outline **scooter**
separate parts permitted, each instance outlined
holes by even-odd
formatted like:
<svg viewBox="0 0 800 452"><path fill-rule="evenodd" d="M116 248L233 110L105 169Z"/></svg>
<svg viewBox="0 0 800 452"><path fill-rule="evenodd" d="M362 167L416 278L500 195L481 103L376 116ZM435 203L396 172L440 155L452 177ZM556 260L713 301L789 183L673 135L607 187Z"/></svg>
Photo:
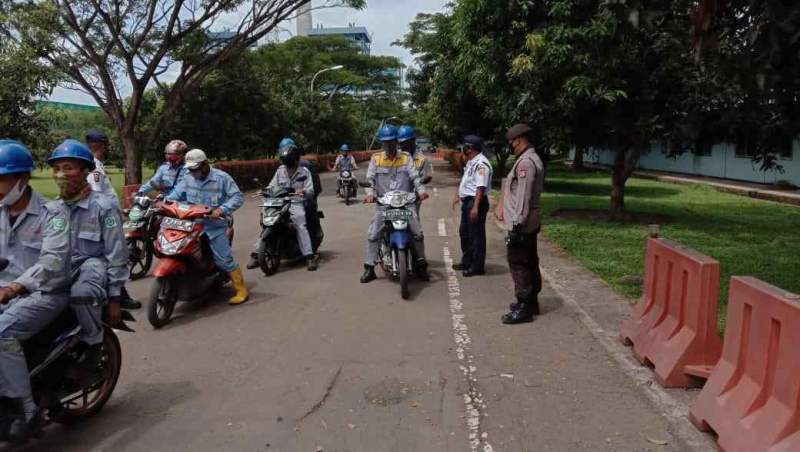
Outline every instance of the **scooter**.
<svg viewBox="0 0 800 452"><path fill-rule="evenodd" d="M154 242L158 231L160 218L155 213L154 201L146 196L135 196L132 208L127 211L128 221L123 223L123 227L129 254L129 261L130 279L137 280L146 276L152 264L154 253Z"/></svg>
<svg viewBox="0 0 800 452"><path fill-rule="evenodd" d="M416 260L413 244L413 238L409 226L409 222L413 216L413 206L417 199L417 194L401 191L389 191L377 200L378 205L384 207L383 214L385 225L378 252L380 264L385 273L399 280L402 299L409 299L409 277L414 274L414 264ZM358 184L366 188L372 187L368 181Z"/></svg>
<svg viewBox="0 0 800 452"><path fill-rule="evenodd" d="M267 188L262 189L261 220L262 230L257 250L257 257L260 267L266 276L274 275L278 270L282 259L296 260L303 257L297 242L294 225L292 224L289 209L293 203L304 203L304 198L279 187ZM324 237L323 231L314 230L311 226L312 222L307 222L312 243L312 250L316 253ZM324 213L320 211L316 213L320 218L324 218Z"/></svg>
<svg viewBox="0 0 800 452"><path fill-rule="evenodd" d="M352 172L348 169L344 169L339 172L337 179L339 190L339 194L345 200L345 204L349 205L352 198L355 198L357 193L357 181Z"/></svg>
<svg viewBox="0 0 800 452"><path fill-rule="evenodd" d="M165 200L157 212L163 216L155 245L155 255L160 259L153 271L155 281L151 290L148 311L148 320L154 328L159 328L169 323L177 301L189 301L198 299L213 291L220 291L229 280L228 275L217 268L214 262L209 240L205 233L205 219L211 215L212 210L209 206L189 204ZM233 238L233 228L232 219L228 218L227 238L232 242Z"/></svg>
<svg viewBox="0 0 800 452"><path fill-rule="evenodd" d="M121 371L122 356L119 339L110 325L105 324L100 356L91 375L83 375L79 363L84 356L86 347L80 340L81 328L71 309L67 308L54 322L22 344L28 365L33 397L42 411L42 417L45 424L55 422L65 424L70 424L85 420L100 412L113 393ZM8 440L9 428L17 411L9 399L0 398L0 441ZM125 322L136 321L128 311L122 310L122 321L113 327L118 330L134 332ZM0 258L0 272L8 265L8 260ZM22 442L29 438L17 438Z"/></svg>

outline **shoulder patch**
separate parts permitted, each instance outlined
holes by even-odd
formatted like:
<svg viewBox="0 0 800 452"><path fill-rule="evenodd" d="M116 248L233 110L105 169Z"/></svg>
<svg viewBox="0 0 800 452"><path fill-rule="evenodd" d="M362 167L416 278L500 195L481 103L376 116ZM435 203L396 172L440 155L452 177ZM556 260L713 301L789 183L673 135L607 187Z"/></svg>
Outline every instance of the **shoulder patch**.
<svg viewBox="0 0 800 452"><path fill-rule="evenodd" d="M117 219L116 215L112 215L107 217L104 219L104 226L108 229L112 229L117 227L119 223Z"/></svg>
<svg viewBox="0 0 800 452"><path fill-rule="evenodd" d="M67 228L67 222L65 218L59 217L52 217L49 221L47 225L47 229L57 232L64 232Z"/></svg>

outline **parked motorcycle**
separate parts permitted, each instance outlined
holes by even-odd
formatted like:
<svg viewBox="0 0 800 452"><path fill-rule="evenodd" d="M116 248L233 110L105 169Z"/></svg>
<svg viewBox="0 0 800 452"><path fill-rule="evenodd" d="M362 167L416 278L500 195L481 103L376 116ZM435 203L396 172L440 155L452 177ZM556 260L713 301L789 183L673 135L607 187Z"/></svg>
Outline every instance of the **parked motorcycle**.
<svg viewBox="0 0 800 452"><path fill-rule="evenodd" d="M376 200L378 205L383 207L383 214L385 225L379 248L379 254L380 264L385 273L399 280L401 289L401 295L404 300L409 298L409 277L414 274L414 264L416 260L413 244L413 237L409 226L409 222L413 216L413 206L417 199L417 194L401 191L391 191ZM371 186L368 182L364 182L359 185L367 188Z"/></svg>
<svg viewBox="0 0 800 452"><path fill-rule="evenodd" d="M57 319L36 335L23 342L23 347L30 372L30 380L34 399L40 407L45 423L55 422L69 424L85 420L98 413L111 397L120 375L122 359L120 343L114 329L105 323L100 356L92 373L86 375L80 362L84 357L86 347L80 340L81 328L71 309L66 309ZM0 398L0 440L8 440L8 431L16 411L10 399ZM113 327L118 330L133 332L125 323L135 321L129 312L123 310L121 323ZM8 260L0 259L0 272L8 265Z"/></svg>
<svg viewBox="0 0 800 452"><path fill-rule="evenodd" d="M345 200L345 204L349 205L352 198L355 198L357 194L357 187L358 185L357 180L351 171L347 169L342 169L339 173L337 180L339 188L339 194Z"/></svg>
<svg viewBox="0 0 800 452"><path fill-rule="evenodd" d="M135 196L132 207L127 211L128 221L124 222L123 227L129 254L129 261L130 279L136 280L146 276L152 264L154 253L154 243L159 227L158 217L155 213L154 201L146 196Z"/></svg>
<svg viewBox="0 0 800 452"><path fill-rule="evenodd" d="M259 265L266 276L272 275L278 271L282 259L295 260L303 257L297 242L295 228L291 221L289 210L292 203L304 203L304 198L279 187L267 188L262 189L263 204L259 205L262 209L261 220L262 231L257 251ZM307 221L313 250L316 253L324 237L323 231L314 229L311 221ZM324 218L324 212L317 211L318 218Z"/></svg>
<svg viewBox="0 0 800 452"><path fill-rule="evenodd" d="M153 275L156 279L151 290L148 311L148 321L157 329L170 322L177 301L189 301L198 299L213 291L220 290L229 279L228 275L218 269L214 262L209 240L205 233L205 225L204 220L210 216L212 210L209 206L188 204L171 201L164 201L157 213L163 216L155 245L155 255L160 259L153 271ZM229 219L229 226L226 233L231 243L233 239L232 219Z"/></svg>

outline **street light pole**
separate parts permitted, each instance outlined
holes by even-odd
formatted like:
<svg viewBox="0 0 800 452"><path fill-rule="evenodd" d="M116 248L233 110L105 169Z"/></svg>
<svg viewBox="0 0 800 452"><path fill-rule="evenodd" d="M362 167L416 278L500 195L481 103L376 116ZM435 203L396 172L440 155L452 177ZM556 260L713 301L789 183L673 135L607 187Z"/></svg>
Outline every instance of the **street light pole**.
<svg viewBox="0 0 800 452"><path fill-rule="evenodd" d="M316 78L321 74L328 71L339 70L345 67L342 65L337 65L335 66L329 67L321 70L316 73L312 78L310 86L310 92L313 93L314 91L314 83Z"/></svg>

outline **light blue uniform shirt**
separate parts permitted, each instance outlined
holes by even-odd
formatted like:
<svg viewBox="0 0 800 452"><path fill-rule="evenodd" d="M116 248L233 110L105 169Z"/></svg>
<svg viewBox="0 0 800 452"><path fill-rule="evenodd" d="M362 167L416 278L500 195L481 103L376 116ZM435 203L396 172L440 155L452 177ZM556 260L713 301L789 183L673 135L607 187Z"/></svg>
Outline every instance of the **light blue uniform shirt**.
<svg viewBox="0 0 800 452"><path fill-rule="evenodd" d="M220 208L229 216L244 204L244 196L231 176L220 170L211 167L210 174L203 180L198 180L190 174L181 178L178 185L166 196L166 200L185 202L192 204L206 205L212 208ZM223 220L214 220L210 219L206 221L206 228L227 228L227 222Z"/></svg>
<svg viewBox="0 0 800 452"><path fill-rule="evenodd" d="M4 206L0 208L0 255L10 261L8 267L0 273L0 287L15 283L22 284L30 294L37 291L53 291L68 288L70 283L68 273L70 246L66 207L58 201L48 202L34 190L27 208L18 217L15 223L11 226L8 207Z"/></svg>
<svg viewBox="0 0 800 452"><path fill-rule="evenodd" d="M159 191L168 194L176 187L184 177L192 177L187 175L188 171L181 164L174 166L167 162L161 165L157 170L154 176L139 188L138 192L141 196L152 191ZM176 178L178 179L176 183Z"/></svg>

